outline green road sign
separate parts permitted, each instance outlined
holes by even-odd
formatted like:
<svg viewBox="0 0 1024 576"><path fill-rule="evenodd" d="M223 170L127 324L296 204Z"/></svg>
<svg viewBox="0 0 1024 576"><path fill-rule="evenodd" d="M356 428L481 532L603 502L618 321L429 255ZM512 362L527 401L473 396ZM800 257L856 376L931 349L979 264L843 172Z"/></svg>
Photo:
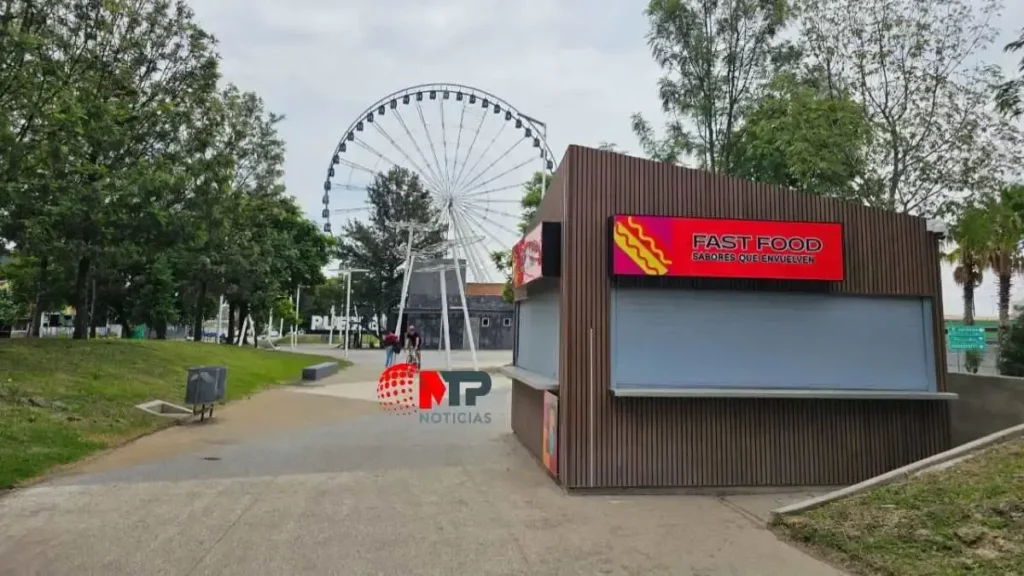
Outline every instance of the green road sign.
<svg viewBox="0 0 1024 576"><path fill-rule="evenodd" d="M948 348L951 350L984 350L986 347L986 340L984 328L979 327L951 325L947 329L947 334Z"/></svg>

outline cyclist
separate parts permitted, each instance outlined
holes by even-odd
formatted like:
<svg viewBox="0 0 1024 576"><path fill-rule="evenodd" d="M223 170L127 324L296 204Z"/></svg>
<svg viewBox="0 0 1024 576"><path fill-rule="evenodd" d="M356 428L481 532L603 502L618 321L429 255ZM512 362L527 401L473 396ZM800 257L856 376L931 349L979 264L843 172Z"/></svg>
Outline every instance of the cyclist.
<svg viewBox="0 0 1024 576"><path fill-rule="evenodd" d="M419 367L421 363L421 356L420 351L421 337L415 329L415 325L409 324L405 336L405 346L410 360L414 360L417 367Z"/></svg>

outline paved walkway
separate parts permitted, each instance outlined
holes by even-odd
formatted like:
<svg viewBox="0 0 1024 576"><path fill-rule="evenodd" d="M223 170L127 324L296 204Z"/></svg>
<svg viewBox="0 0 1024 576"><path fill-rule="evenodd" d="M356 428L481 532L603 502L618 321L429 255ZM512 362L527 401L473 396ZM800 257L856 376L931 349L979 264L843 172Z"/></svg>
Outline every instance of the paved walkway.
<svg viewBox="0 0 1024 576"><path fill-rule="evenodd" d="M689 496L567 496L553 484L508 432L508 382L495 376L495 391L478 407L493 414L491 425L432 425L379 412L367 393L375 367L357 365L320 387L272 391L218 410L212 424L176 427L86 462L67 475L0 499L0 575L101 576L214 575L218 576L429 575L783 575L790 576L839 574L835 570L782 543L761 527L768 509L797 497L718 498Z"/></svg>

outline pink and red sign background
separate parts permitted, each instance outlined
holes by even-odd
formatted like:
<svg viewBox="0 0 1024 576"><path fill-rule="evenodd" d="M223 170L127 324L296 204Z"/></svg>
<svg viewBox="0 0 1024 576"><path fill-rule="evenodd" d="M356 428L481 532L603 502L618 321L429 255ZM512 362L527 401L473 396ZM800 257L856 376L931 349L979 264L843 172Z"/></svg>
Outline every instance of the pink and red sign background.
<svg viewBox="0 0 1024 576"><path fill-rule="evenodd" d="M513 247L513 287L519 287L543 276L542 255L542 232L543 224L539 224Z"/></svg>
<svg viewBox="0 0 1024 576"><path fill-rule="evenodd" d="M844 278L842 224L836 223L687 218L617 215L613 219L613 238L615 225L621 223L625 225L628 218L643 229L643 234L652 239L668 261L666 277L688 277L840 281ZM750 262L744 263L694 260L693 234L804 237L813 237L822 240L822 249L814 254L814 263L808 264ZM612 274L618 276L645 276L649 275L610 238L612 254ZM704 248L699 252L714 253L799 255L784 251L762 250L714 250Z"/></svg>

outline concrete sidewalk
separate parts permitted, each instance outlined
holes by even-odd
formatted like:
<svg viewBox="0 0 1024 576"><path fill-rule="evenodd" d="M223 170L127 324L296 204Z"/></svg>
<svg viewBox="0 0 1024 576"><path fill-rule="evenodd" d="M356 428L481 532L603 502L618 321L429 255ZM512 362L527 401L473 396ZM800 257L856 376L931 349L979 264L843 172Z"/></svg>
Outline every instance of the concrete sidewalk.
<svg viewBox="0 0 1024 576"><path fill-rule="evenodd" d="M762 524L756 511L776 506L777 496L761 502L690 496L566 496L508 433L509 389L499 385L477 408L492 413L490 425L435 425L379 412L374 403L327 391L366 385L364 369L346 370L322 388L276 390L219 410L212 424L172 428L86 463L69 475L0 499L0 575L212 575L222 576L419 575L718 575L826 575L840 572L778 541Z"/></svg>

